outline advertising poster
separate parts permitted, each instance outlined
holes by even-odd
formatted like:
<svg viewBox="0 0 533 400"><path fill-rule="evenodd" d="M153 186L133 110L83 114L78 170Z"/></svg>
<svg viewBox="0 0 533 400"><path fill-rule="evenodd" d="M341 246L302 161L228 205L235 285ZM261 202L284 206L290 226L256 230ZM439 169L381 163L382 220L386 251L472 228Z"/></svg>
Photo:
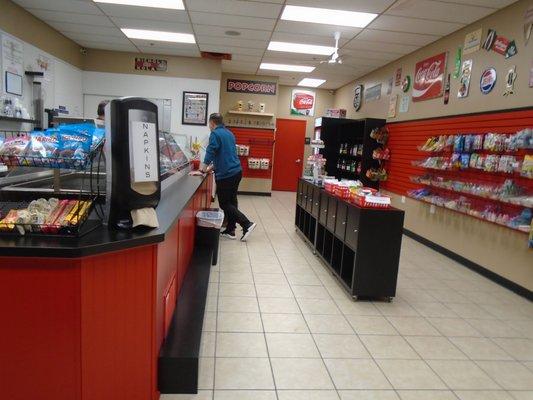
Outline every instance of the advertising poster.
<svg viewBox="0 0 533 400"><path fill-rule="evenodd" d="M446 67L447 53L443 51L443 53L433 56L417 63L415 67L415 73L413 83L413 89L412 93L413 101L421 101L441 97L443 93L444 85L444 78Z"/></svg>
<svg viewBox="0 0 533 400"><path fill-rule="evenodd" d="M208 99L208 93L187 92L183 92L182 124L185 125L207 125Z"/></svg>
<svg viewBox="0 0 533 400"><path fill-rule="evenodd" d="M410 97L409 95L403 95L400 100L399 111L400 113L404 113L408 112L409 109Z"/></svg>
<svg viewBox="0 0 533 400"><path fill-rule="evenodd" d="M494 51L502 55L506 55L505 54L510 42L509 39L506 38L502 36L496 36L496 38L493 44L492 49Z"/></svg>
<svg viewBox="0 0 533 400"><path fill-rule="evenodd" d="M369 102L370 101L379 100L381 96L382 84L380 83L378 84L373 86L366 89L365 92L365 101Z"/></svg>
<svg viewBox="0 0 533 400"><path fill-rule="evenodd" d="M469 91L470 83L472 68L473 61L471 60L464 60L462 65L461 72L460 84L457 97L460 98L464 98L468 96Z"/></svg>
<svg viewBox="0 0 533 400"><path fill-rule="evenodd" d="M397 105L398 95L393 95L395 96L391 96L389 103L388 115L387 116L388 118L392 118L396 117L396 109Z"/></svg>
<svg viewBox="0 0 533 400"><path fill-rule="evenodd" d="M465 37L464 43L463 54L469 54L477 51L480 49L482 36L482 30L481 28L473 32L468 33Z"/></svg>
<svg viewBox="0 0 533 400"><path fill-rule="evenodd" d="M453 77L454 79L458 79L460 75L461 68L462 54L462 48L460 47L458 47L456 51L454 66Z"/></svg>
<svg viewBox="0 0 533 400"><path fill-rule="evenodd" d="M402 68L397 68L395 75L395 86L400 86L402 82Z"/></svg>
<svg viewBox="0 0 533 400"><path fill-rule="evenodd" d="M387 90L387 95L390 95L392 92L393 86L393 82L394 78L392 77L390 77L388 81Z"/></svg>
<svg viewBox="0 0 533 400"><path fill-rule="evenodd" d="M529 87L532 88L533 88L533 59L531 62L529 77Z"/></svg>
<svg viewBox="0 0 533 400"><path fill-rule="evenodd" d="M523 28L524 40L525 45L527 45L531 36L531 34L533 30L533 5L531 5L526 11L524 15L524 24Z"/></svg>
<svg viewBox="0 0 533 400"><path fill-rule="evenodd" d="M298 89L293 89L292 92L291 101L290 108L291 106L290 113L291 115L295 115L314 116L315 104L315 92L313 91Z"/></svg>

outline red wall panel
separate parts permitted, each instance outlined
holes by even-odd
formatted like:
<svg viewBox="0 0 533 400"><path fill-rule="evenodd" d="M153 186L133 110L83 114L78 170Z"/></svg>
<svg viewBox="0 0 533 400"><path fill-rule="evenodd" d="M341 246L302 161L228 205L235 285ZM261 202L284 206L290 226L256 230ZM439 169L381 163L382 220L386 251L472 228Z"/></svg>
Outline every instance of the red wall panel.
<svg viewBox="0 0 533 400"><path fill-rule="evenodd" d="M237 144L250 146L250 152L248 157L239 156L243 170L243 177L270 179L272 174L272 167L274 144L274 130L245 128L230 128L235 136ZM248 169L248 158L266 158L270 159L270 168L267 170Z"/></svg>

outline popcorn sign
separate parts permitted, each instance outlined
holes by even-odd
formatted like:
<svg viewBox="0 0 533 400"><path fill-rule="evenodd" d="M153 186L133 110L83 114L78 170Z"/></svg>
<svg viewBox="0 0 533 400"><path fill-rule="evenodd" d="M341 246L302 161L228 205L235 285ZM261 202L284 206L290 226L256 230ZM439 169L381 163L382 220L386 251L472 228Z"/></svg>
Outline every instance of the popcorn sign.
<svg viewBox="0 0 533 400"><path fill-rule="evenodd" d="M297 115L314 116L315 102L315 91L310 91L297 89L293 89L292 93L291 102L291 115Z"/></svg>
<svg viewBox="0 0 533 400"><path fill-rule="evenodd" d="M443 93L444 85L444 76L446 68L447 53L445 52L429 58L417 63L415 67L415 71L412 96L413 101L421 101L441 97Z"/></svg>

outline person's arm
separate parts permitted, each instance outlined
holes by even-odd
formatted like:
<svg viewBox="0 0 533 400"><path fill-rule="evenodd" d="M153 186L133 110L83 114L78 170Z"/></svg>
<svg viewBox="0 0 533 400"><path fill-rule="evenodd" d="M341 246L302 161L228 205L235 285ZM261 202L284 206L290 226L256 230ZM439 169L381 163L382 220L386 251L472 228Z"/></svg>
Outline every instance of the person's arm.
<svg viewBox="0 0 533 400"><path fill-rule="evenodd" d="M204 163L204 168L202 168L202 170L206 170L209 168L213 169L210 166L213 162L217 153L218 153L220 146L220 144L218 138L214 132L213 131L210 135L209 139L209 143L205 151L205 155L203 165Z"/></svg>

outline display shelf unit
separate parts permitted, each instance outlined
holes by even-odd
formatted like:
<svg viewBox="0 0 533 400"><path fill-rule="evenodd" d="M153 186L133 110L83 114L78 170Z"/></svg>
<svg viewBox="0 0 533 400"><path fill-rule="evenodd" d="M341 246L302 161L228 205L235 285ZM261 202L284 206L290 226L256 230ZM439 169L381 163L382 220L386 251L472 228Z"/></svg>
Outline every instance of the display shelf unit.
<svg viewBox="0 0 533 400"><path fill-rule="evenodd" d="M273 118L275 115L271 113L253 112L249 111L245 111L229 110L228 113L229 114L239 115L256 116Z"/></svg>
<svg viewBox="0 0 533 400"><path fill-rule="evenodd" d="M334 176L338 178L353 179L358 179L366 186L379 189L379 182L370 180L365 176L368 169L379 166L379 161L372 158L372 154L375 149L382 146L369 136L373 129L381 127L385 125L385 120L368 118L357 120L322 117L315 120L315 138L323 139L325 147L319 151L326 159L325 172L330 176ZM360 163L361 168L361 172L344 170L337 168L339 159L343 159ZM361 155L340 154L340 146L346 143L349 149L356 145L363 145L363 150Z"/></svg>
<svg viewBox="0 0 533 400"><path fill-rule="evenodd" d="M362 208L333 196L326 192L320 187L301 178L298 185L295 224L297 230L339 281L345 290L352 296L360 298L381 298L390 299L395 296L404 218L404 211L396 209L376 209Z"/></svg>

